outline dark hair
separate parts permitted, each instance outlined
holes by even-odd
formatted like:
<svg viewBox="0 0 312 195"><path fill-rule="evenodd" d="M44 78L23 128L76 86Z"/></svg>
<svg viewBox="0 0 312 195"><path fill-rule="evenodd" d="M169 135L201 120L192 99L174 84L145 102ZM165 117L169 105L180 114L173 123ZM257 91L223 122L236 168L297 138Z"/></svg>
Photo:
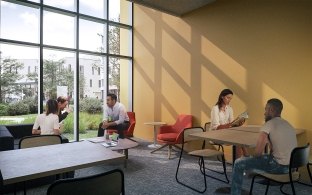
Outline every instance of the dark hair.
<svg viewBox="0 0 312 195"><path fill-rule="evenodd" d="M222 97L227 96L225 95L232 94L233 96L233 92L229 89L223 89L220 94L217 102L216 105L218 105L219 109L222 107L223 101Z"/></svg>
<svg viewBox="0 0 312 195"><path fill-rule="evenodd" d="M109 93L108 92L107 97L111 97L111 99L117 101L117 96L115 94Z"/></svg>
<svg viewBox="0 0 312 195"><path fill-rule="evenodd" d="M65 97L63 96L61 96L57 98L57 102L62 103L66 102L67 101L69 100Z"/></svg>
<svg viewBox="0 0 312 195"><path fill-rule="evenodd" d="M271 98L273 99L269 99L267 102L267 104L268 104L273 107L277 114L281 114L283 108L283 104L280 100L276 98Z"/></svg>
<svg viewBox="0 0 312 195"><path fill-rule="evenodd" d="M46 103L46 115L49 115L50 113L57 114L58 112L58 103L57 101L53 99L49 99Z"/></svg>

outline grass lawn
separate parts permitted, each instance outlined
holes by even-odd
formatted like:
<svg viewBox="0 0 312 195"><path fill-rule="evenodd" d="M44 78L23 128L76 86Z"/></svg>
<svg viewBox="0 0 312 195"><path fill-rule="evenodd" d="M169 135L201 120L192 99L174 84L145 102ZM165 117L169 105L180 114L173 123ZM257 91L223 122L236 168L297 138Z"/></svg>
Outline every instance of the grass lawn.
<svg viewBox="0 0 312 195"><path fill-rule="evenodd" d="M87 133L83 134L79 134L79 139L82 140L80 139L85 139L95 137L97 137L97 130L87 130ZM74 134L70 134L65 133L63 134L67 139L68 137L69 141L75 140L74 139Z"/></svg>

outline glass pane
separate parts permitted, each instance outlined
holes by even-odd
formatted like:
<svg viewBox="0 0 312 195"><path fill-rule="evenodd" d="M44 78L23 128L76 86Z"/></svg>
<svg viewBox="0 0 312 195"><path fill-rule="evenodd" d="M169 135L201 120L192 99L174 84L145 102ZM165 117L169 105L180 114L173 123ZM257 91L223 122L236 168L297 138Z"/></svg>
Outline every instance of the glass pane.
<svg viewBox="0 0 312 195"><path fill-rule="evenodd" d="M126 29L114 26L109 26L109 53L112 54L120 55L131 56L132 54L132 41L131 31Z"/></svg>
<svg viewBox="0 0 312 195"><path fill-rule="evenodd" d="M64 136L70 140L74 140L74 96L75 98L74 89L74 77L75 73L76 61L75 54L69 52L52 50L44 49L43 52L43 78L44 82L43 85L44 107L45 103L48 99L56 99L61 96L65 97L68 101L68 105L65 107L63 111L67 110L69 112L68 116L64 120Z"/></svg>
<svg viewBox="0 0 312 195"><path fill-rule="evenodd" d="M65 9L71 11L76 11L76 9L75 0L65 0L67 1L61 0L44 0L44 4L56 7L63 9Z"/></svg>
<svg viewBox="0 0 312 195"><path fill-rule="evenodd" d="M118 101L122 102L126 107L128 111L131 111L132 107L132 103L131 99L132 95L132 69L131 60L116 58L109 58L109 67L108 71L109 81L109 92L112 93L116 94L118 98Z"/></svg>
<svg viewBox="0 0 312 195"><path fill-rule="evenodd" d="M29 42L35 43L39 43L39 9L24 6L3 1L1 1L0 22L0 34L1 38Z"/></svg>
<svg viewBox="0 0 312 195"><path fill-rule="evenodd" d="M106 52L106 25L104 24L98 23L91 21L80 19L79 22L80 27L79 30L79 45L80 49L85 50L101 52Z"/></svg>
<svg viewBox="0 0 312 195"><path fill-rule="evenodd" d="M109 20L126 24L131 25L132 21L132 3L128 1L124 0L110 0L109 3Z"/></svg>
<svg viewBox="0 0 312 195"><path fill-rule="evenodd" d="M36 117L38 112L38 84L39 48L18 46L10 44L0 44L0 45L0 124L7 124L30 123L34 123Z"/></svg>
<svg viewBox="0 0 312 195"><path fill-rule="evenodd" d="M44 11L43 26L43 35L44 33L43 40L44 44L49 45L64 47L73 48L75 47L75 18L70 16L51 12L47 11Z"/></svg>
<svg viewBox="0 0 312 195"><path fill-rule="evenodd" d="M79 0L79 4L80 8L79 9L80 13L96 17L104 19L106 19L107 12L106 11L107 7L106 2L106 0Z"/></svg>
<svg viewBox="0 0 312 195"><path fill-rule="evenodd" d="M80 93L79 110L79 117L80 133L79 137L82 139L93 137L97 137L97 132L100 121L102 121L103 103L103 96L106 84L104 81L106 81L105 73L106 69L106 58L104 57L90 55L80 54L79 58L80 64L79 71L80 69L80 76L79 80L80 82L79 89ZM86 129L86 131L81 131L82 129ZM89 84L92 83L92 86Z"/></svg>

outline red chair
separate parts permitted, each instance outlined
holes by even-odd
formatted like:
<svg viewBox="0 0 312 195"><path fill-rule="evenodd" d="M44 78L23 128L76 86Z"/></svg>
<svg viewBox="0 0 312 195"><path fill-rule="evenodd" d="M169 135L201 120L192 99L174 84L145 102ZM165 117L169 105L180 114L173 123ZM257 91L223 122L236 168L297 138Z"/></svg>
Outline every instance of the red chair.
<svg viewBox="0 0 312 195"><path fill-rule="evenodd" d="M136 122L135 113L136 112L127 112L129 119L130 124L128 129L124 132L124 134L126 138L130 138L133 137L133 134ZM112 134L115 132L116 133L118 133L117 130L107 129L107 133Z"/></svg>
<svg viewBox="0 0 312 195"><path fill-rule="evenodd" d="M180 115L179 115L174 125L166 125L162 126L159 128L159 132L157 136L157 140L159 143L163 143L164 145L159 148L158 148L151 152L152 153L161 149L167 146L169 146L168 155L169 160L171 155L172 146L174 146L180 149L180 148L175 145L178 144L182 144L183 131L185 128L189 128L192 127L192 115L188 115L182 114Z"/></svg>

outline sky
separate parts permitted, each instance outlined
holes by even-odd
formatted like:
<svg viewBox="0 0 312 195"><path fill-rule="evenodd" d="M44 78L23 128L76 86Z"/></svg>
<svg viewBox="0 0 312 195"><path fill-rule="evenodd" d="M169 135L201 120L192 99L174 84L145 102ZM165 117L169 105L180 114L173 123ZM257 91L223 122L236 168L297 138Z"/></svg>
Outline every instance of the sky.
<svg viewBox="0 0 312 195"><path fill-rule="evenodd" d="M39 43L39 9L32 8L14 4L3 1L0 1L1 5L1 25L0 34L1 38L10 39L16 39L20 41L24 41L36 43ZM51 44L59 46L74 48L75 46L75 18L72 17L51 12L44 12L44 23L43 27L44 35L43 40L45 44ZM96 51L101 47L102 42L102 38L100 35L106 31L104 25L84 20L80 20L79 24L80 26L80 49ZM2 58L9 56L18 59L39 59L39 50L35 48L28 48L16 46L9 46L6 44L1 44L0 47ZM80 0L80 12L86 14L91 14L94 16L102 18L104 14L104 5L102 0ZM45 0L45 3L57 7L74 11L73 9L75 5L73 0ZM110 19L114 18L118 18L120 7L120 0L109 0L110 10ZM44 55L51 55L46 49Z"/></svg>

